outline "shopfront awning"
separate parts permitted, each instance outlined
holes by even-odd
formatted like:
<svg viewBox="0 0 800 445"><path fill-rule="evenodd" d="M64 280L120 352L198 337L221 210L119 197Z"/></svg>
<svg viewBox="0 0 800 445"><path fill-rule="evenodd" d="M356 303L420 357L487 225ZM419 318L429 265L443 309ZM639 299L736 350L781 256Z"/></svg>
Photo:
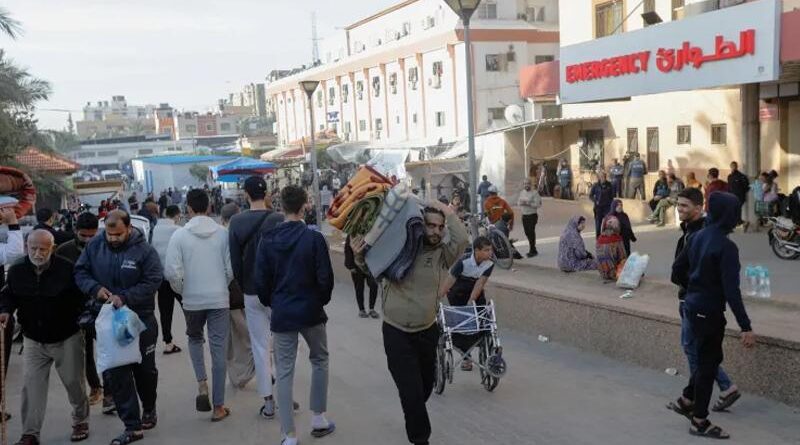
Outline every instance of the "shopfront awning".
<svg viewBox="0 0 800 445"><path fill-rule="evenodd" d="M261 155L260 159L264 161L283 162L295 160L303 157L305 153L303 147L290 146L288 147L283 147L272 150Z"/></svg>

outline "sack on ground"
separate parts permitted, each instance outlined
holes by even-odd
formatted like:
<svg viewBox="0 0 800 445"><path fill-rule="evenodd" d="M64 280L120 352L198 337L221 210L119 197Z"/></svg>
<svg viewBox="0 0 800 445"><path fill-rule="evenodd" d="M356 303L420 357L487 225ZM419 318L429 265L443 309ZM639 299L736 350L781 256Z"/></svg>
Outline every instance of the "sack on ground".
<svg viewBox="0 0 800 445"><path fill-rule="evenodd" d="M138 339L143 329L139 330L136 326L145 327L136 314L128 308L124 307L117 310L110 304L104 304L95 321L96 341L96 365L98 373L102 374L106 370L135 363L141 363L142 359ZM121 345L117 338L115 330L115 314L124 310L131 311L127 316L119 318L132 322L131 332L134 338L125 345ZM131 321L135 318L135 322Z"/></svg>
<svg viewBox="0 0 800 445"><path fill-rule="evenodd" d="M642 255L637 252L633 252L627 259L621 273L618 277L617 284L618 287L629 289L634 289L639 286L641 279L645 272L649 261L649 255Z"/></svg>

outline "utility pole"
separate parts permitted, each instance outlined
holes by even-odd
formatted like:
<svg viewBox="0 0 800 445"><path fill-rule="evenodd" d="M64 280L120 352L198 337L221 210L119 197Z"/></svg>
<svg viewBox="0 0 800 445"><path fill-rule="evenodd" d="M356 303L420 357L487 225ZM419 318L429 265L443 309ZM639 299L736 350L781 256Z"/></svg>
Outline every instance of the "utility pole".
<svg viewBox="0 0 800 445"><path fill-rule="evenodd" d="M312 60L311 67L315 66L320 61L319 48L319 39L317 31L316 12L311 12L312 28Z"/></svg>

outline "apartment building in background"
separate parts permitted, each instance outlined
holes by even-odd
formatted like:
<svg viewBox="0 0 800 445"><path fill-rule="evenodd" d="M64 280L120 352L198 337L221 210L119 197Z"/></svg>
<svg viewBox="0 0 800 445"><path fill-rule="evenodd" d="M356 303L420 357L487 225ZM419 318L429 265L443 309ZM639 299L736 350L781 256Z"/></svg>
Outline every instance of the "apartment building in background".
<svg viewBox="0 0 800 445"><path fill-rule="evenodd" d="M112 101L87 102L83 109L83 119L75 123L78 136L80 140L114 137L156 134L156 125L154 119L155 105L129 105L124 96L119 96L112 96Z"/></svg>
<svg viewBox="0 0 800 445"><path fill-rule="evenodd" d="M442 0L407 0L353 23L321 43L320 62L311 68L294 72L272 72L266 86L267 101L276 115L276 134L281 145L289 145L310 135L310 120L306 94L298 87L301 80L319 80L320 84L312 99L317 132L334 130L342 140L389 144L410 141L422 146L464 139L467 133L466 101L467 97L464 34L460 20ZM507 124L503 113L509 105L523 104L519 91L519 70L522 66L555 60L558 56L558 32L559 10L557 0L484 0L471 21L472 52L474 59L474 121L477 131Z"/></svg>
<svg viewBox="0 0 800 445"><path fill-rule="evenodd" d="M658 171L672 164L681 177L692 170L702 182L708 168L718 167L726 177L731 161L738 161L745 172L777 170L781 189L790 191L800 183L800 16L800 0L709 0L703 1L681 0L560 0L560 95L563 117L602 116L607 117L585 125L569 141L572 167L576 171L587 169L592 158L606 165L630 152L638 152L649 168L649 184L653 184ZM746 139L745 125L757 129L754 138Z"/></svg>

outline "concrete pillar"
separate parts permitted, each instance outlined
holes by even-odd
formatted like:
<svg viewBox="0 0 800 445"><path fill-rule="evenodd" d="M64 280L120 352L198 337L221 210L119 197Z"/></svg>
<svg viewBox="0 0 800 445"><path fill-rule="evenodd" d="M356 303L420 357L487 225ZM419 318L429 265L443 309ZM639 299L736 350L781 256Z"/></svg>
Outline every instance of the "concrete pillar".
<svg viewBox="0 0 800 445"><path fill-rule="evenodd" d="M759 113L759 83L745 84L740 87L742 134L741 138L743 155L744 173L751 179L758 176L761 168L760 126ZM748 230L757 230L758 226L755 211L755 203L751 193L745 206L743 219L748 223Z"/></svg>

